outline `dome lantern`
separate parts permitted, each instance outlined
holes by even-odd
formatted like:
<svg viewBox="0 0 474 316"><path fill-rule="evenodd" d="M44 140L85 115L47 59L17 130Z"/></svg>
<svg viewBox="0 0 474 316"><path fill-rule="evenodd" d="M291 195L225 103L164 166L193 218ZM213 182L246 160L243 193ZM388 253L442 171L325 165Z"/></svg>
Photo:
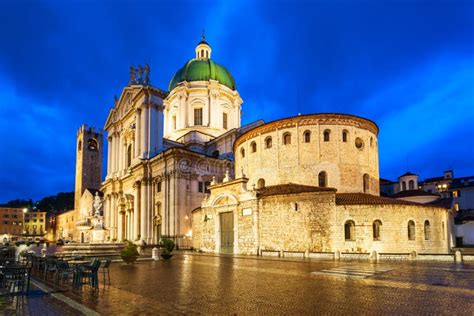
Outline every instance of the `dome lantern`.
<svg viewBox="0 0 474 316"><path fill-rule="evenodd" d="M196 47L195 51L196 53L196 59L201 60L206 60L211 58L211 51L212 51L210 46L206 41L204 33L202 34L201 40Z"/></svg>

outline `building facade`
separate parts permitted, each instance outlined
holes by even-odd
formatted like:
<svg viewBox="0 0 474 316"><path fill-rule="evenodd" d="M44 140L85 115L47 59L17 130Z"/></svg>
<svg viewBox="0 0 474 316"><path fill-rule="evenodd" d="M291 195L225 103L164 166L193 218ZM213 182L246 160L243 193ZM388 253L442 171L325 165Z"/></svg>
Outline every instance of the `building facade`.
<svg viewBox="0 0 474 316"><path fill-rule="evenodd" d="M23 234L23 208L0 207L0 234L1 242L7 242L16 240L20 238Z"/></svg>
<svg viewBox="0 0 474 316"><path fill-rule="evenodd" d="M387 253L419 252L424 253L447 253L449 249L449 207L432 204L424 204L380 196L377 141L378 127L371 121L350 115L338 114L316 114L287 118L259 126L241 135L234 144L236 179L229 178L211 183L209 195L204 199L201 207L193 211L193 247L206 252L225 252L247 254L259 254L265 251L312 252Z"/></svg>
<svg viewBox="0 0 474 316"><path fill-rule="evenodd" d="M188 61L172 78L166 92L150 85L149 66L135 68L131 66L130 83L123 90L109 114L104 128L108 135L107 176L101 187L104 197L105 226L109 233L110 240L142 240L149 244L157 244L162 236L174 238L180 247L189 247L191 243L191 211L200 205L213 178L223 179L226 173L234 174L232 145L240 134L262 122L257 122L241 128L240 121L242 100L236 88L234 80L228 70L211 59L211 48L204 38L197 44L195 58Z"/></svg>

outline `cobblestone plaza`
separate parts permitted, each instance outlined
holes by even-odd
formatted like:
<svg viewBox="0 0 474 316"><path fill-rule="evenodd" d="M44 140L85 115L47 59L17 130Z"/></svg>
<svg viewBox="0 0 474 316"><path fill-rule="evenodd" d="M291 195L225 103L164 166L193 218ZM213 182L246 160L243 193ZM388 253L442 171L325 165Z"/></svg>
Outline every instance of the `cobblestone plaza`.
<svg viewBox="0 0 474 316"><path fill-rule="evenodd" d="M474 265L409 262L390 262L374 263L354 261L304 261L300 259L286 259L254 257L219 256L184 253L178 253L169 261L138 261L134 266L115 262L111 267L112 284L108 287L101 284L99 292L84 291L80 293L64 292L66 296L101 314L108 315L203 314L402 314L435 314L466 315L471 314L474 307Z"/></svg>

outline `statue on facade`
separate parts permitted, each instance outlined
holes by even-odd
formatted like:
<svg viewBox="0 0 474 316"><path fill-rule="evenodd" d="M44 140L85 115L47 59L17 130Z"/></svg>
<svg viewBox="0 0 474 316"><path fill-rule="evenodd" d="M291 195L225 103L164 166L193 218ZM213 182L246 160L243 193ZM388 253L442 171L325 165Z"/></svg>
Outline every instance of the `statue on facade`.
<svg viewBox="0 0 474 316"><path fill-rule="evenodd" d="M137 72L138 76L137 80L140 84L143 80L143 76L144 70L142 66L140 65L138 65Z"/></svg>
<svg viewBox="0 0 474 316"><path fill-rule="evenodd" d="M136 78L136 70L132 64L130 67L130 84L132 84L136 83L137 79Z"/></svg>
<svg viewBox="0 0 474 316"><path fill-rule="evenodd" d="M97 191L94 198L93 207L93 216L92 220L93 228L103 228L103 216L101 215L103 204L103 202L101 198L98 194L98 192Z"/></svg>
<svg viewBox="0 0 474 316"><path fill-rule="evenodd" d="M150 68L149 64L145 64L144 69L144 82L147 86L150 82L150 78L149 77L151 69Z"/></svg>

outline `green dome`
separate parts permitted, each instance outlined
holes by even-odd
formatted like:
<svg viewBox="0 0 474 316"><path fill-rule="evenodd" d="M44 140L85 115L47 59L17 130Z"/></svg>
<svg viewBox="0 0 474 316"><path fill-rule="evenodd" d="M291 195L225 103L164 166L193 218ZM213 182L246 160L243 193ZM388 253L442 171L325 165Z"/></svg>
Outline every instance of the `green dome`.
<svg viewBox="0 0 474 316"><path fill-rule="evenodd" d="M180 82L185 81L189 82L194 81L207 81L211 79L217 81L233 90L237 89L236 88L234 79L228 70L224 67L214 62L210 59L191 59L180 69L176 73L171 80L169 84L168 90L170 91L174 89Z"/></svg>

